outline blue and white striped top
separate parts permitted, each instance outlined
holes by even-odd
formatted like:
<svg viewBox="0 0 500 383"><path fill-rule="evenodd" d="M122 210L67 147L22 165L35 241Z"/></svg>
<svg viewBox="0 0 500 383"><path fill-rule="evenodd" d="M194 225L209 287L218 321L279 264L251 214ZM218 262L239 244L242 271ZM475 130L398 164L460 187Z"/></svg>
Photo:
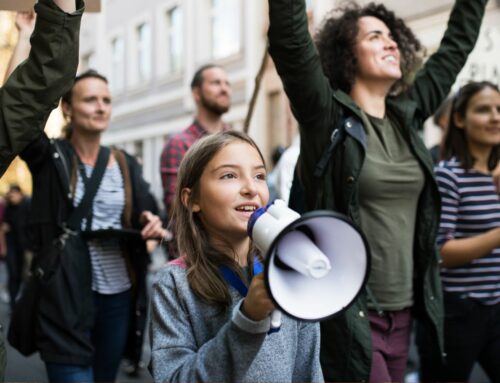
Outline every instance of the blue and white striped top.
<svg viewBox="0 0 500 383"><path fill-rule="evenodd" d="M441 248L447 240L464 238L478 235L500 226L500 199L492 176L481 173L473 169L467 171L461 167L460 162L454 158L449 161L441 161L435 169L436 176L442 200L441 217L437 243ZM486 256L474 260L468 264L453 268L443 268L441 272L444 291L454 293L476 300L488 306L500 302L500 247Z"/></svg>
<svg viewBox="0 0 500 383"><path fill-rule="evenodd" d="M116 294L125 291L131 287L131 283L119 242L118 238L96 239L88 241L92 270L92 289L102 294ZM93 201L91 230L114 228L118 230L122 228L121 218L125 202L125 196L122 173L116 160L111 166L107 167L103 177ZM84 185L79 171L76 187L74 202L75 207L81 201L84 191ZM93 170L92 166L85 164L86 177L90 177ZM87 221L85 218L82 222L82 230L86 229Z"/></svg>

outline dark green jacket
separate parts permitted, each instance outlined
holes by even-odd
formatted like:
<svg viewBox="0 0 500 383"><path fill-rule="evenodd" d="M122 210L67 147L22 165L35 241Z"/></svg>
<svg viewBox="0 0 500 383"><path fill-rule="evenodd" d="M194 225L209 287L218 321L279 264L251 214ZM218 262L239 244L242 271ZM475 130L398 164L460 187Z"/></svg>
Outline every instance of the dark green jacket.
<svg viewBox="0 0 500 383"><path fill-rule="evenodd" d="M83 13L83 1L77 0L78 10L72 14L63 13L51 0L39 0L35 7L37 14L36 26L31 38L31 49L29 58L14 71L0 91L0 178L11 162L31 141L42 133L47 119L50 113L58 104L60 97L73 85L78 63L79 41L79 32L81 17Z"/></svg>
<svg viewBox="0 0 500 383"><path fill-rule="evenodd" d="M270 23L269 36L270 52L291 103L293 112L299 123L301 139L301 153L299 163L299 171L305 192L307 210L320 209L332 209L347 215L359 228L360 222L358 179L365 158L366 138L359 108L346 93L331 88L322 70L320 60L308 31L304 0L269 0ZM425 176L425 186L419 198L414 250L415 275L414 280L414 315L436 335L436 343L443 349L442 327L443 323L442 295L439 274L439 257L435 243L440 208L439 197L433 175L432 160L418 133L424 122L437 108L449 92L476 41L487 0L457 0L451 15L448 27L437 52L431 56L417 75L410 91L404 95L387 98L387 111L398 120L411 149L423 169ZM368 381L371 362L371 344L370 329L367 314L367 296L364 290L354 303L345 313L321 323L321 361L326 381ZM315 178L313 172L323 152L328 145L338 121L349 116L355 117L345 125L346 137L342 144L338 146L326 167L324 177Z"/></svg>

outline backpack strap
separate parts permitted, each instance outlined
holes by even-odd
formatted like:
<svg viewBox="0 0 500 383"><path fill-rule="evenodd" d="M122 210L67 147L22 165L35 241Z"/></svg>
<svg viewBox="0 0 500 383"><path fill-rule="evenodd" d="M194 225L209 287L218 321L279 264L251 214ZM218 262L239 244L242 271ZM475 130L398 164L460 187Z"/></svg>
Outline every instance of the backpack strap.
<svg viewBox="0 0 500 383"><path fill-rule="evenodd" d="M346 134L345 130L346 124L346 118L340 118L337 123L337 124L330 137L330 143L328 147L324 150L315 168L314 175L317 179L323 177L326 167L338 145L344 140Z"/></svg>
<svg viewBox="0 0 500 383"><path fill-rule="evenodd" d="M359 142L366 150L366 137L363 126L358 117L350 111L347 117L345 109L339 117L330 137L330 142L323 152L315 166L313 176L319 181L323 179L327 167L336 149L345 139L348 134ZM293 203L295 207L303 207L305 213L305 199L303 187L298 170L298 164L300 160L300 155L294 171L294 176L292 182L292 188L290 192L289 205L291 207ZM316 199L318 202L321 198L321 187L316 187Z"/></svg>
<svg viewBox="0 0 500 383"><path fill-rule="evenodd" d="M110 154L110 149L106 147L101 147L98 156L94 169L90 178L87 180L84 168L80 168L80 172L83 172L82 177L85 187L85 192L80 202L71 214L66 223L66 227L74 231L79 231L80 229L79 224L92 208L92 203L102 179L108 163Z"/></svg>
<svg viewBox="0 0 500 383"><path fill-rule="evenodd" d="M315 167L313 175L319 180L323 178L328 164L336 148L344 141L346 134L346 126L350 118L345 118L341 115L330 137L330 142L327 148L323 152ZM289 207L301 214L306 211L306 205L304 189L303 185L300 179L298 168L298 164L300 160L300 155L295 168L289 198ZM317 188L317 199L319 199L321 194L321 188Z"/></svg>

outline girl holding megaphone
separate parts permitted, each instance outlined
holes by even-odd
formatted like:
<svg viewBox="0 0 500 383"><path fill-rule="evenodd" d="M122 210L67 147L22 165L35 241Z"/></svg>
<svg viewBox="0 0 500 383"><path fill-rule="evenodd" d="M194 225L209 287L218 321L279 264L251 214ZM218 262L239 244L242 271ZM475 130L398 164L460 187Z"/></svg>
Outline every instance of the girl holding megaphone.
<svg viewBox="0 0 500 383"><path fill-rule="evenodd" d="M323 381L319 358L319 326L315 322L304 323L283 315L279 331L271 331L271 317L274 307L266 289L262 275L262 260L247 234L248 221L253 212L267 203L269 196L264 158L254 141L245 134L233 131L214 134L201 139L190 148L181 163L173 211L180 256L161 271L152 293L152 342L151 371L155 381L184 382L242 382Z"/></svg>

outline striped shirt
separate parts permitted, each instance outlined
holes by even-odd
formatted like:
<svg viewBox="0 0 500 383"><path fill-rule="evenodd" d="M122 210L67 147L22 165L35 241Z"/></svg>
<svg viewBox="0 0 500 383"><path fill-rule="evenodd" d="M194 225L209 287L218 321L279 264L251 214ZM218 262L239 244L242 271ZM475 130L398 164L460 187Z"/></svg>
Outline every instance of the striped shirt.
<svg viewBox="0 0 500 383"><path fill-rule="evenodd" d="M436 176L442 200L441 218L437 243L441 248L447 240L465 238L479 235L500 226L500 199L492 176L481 173L473 169L466 171L456 159L448 161L441 161L435 169ZM452 268L443 268L441 272L444 290L453 293L476 300L484 304L491 305L500 302L500 248L496 247L490 254L474 260L468 264Z"/></svg>
<svg viewBox="0 0 500 383"><path fill-rule="evenodd" d="M131 284L123 255L122 254L118 238L96 239L88 241L92 270L92 289L102 294L117 294L130 288ZM123 178L116 160L105 172L93 201L91 230L106 229L111 228L122 229L121 218L125 201ZM74 200L75 207L81 201L85 188L79 171ZM86 177L90 177L93 170L92 166L85 164ZM82 230L86 230L87 221L85 218L82 222Z"/></svg>

